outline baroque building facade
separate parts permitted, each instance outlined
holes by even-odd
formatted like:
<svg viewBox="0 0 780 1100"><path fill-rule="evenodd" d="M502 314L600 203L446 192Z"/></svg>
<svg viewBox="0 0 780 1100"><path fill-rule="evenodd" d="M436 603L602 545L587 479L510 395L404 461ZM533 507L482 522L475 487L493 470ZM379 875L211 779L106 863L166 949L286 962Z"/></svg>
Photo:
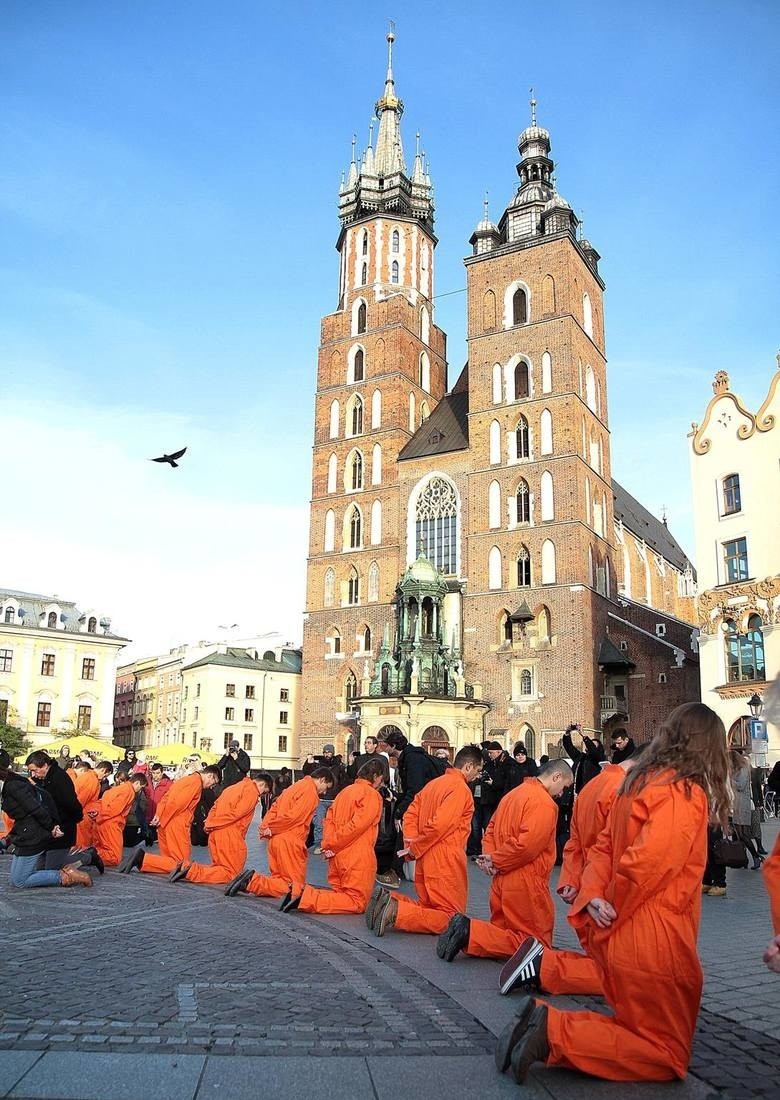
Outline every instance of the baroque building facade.
<svg viewBox="0 0 780 1100"><path fill-rule="evenodd" d="M533 100L531 125L519 135L518 189L496 225L485 215L472 234L466 266L468 362L450 390L448 386L445 334L435 325L433 189L420 146L408 171L401 136L402 102L395 91L391 33L384 93L375 106L379 130L358 162L354 157L339 192L339 280L336 311L323 319L318 361L302 697L302 750L315 751L331 740L344 752L357 737L394 725L415 741L455 748L470 740L524 738L535 753L554 750L570 720L596 730L611 718L633 721L634 736L649 736L656 714L697 693L692 567L667 528L611 479L602 279L596 249L578 234L577 216L556 189L549 132L537 125Z"/></svg>
<svg viewBox="0 0 780 1100"><path fill-rule="evenodd" d="M700 638L702 699L720 714L734 741L751 747L757 762L771 764L780 759L780 731L775 714L765 730L769 737L750 743L750 700L756 696L763 701L769 685L780 675L780 512L777 507L780 460L780 355L763 404L754 414L731 388L728 373L718 370L713 385L713 394L700 425L694 422L689 438L699 584L697 604Z"/></svg>

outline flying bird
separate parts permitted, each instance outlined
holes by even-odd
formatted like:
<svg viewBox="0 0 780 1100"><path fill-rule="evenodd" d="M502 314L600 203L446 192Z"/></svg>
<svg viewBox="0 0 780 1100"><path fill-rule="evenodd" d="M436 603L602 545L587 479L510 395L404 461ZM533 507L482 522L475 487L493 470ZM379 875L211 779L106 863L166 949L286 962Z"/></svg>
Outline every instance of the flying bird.
<svg viewBox="0 0 780 1100"><path fill-rule="evenodd" d="M173 468L177 468L179 464L176 460L180 459L185 453L188 447L185 447L171 454L165 454L159 457L153 458L152 461L159 463L169 463Z"/></svg>

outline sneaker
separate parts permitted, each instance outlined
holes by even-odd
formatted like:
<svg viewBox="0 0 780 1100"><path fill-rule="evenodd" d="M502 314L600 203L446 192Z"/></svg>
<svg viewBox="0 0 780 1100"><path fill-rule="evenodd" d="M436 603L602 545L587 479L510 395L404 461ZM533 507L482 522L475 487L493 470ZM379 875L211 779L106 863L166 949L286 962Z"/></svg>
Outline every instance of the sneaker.
<svg viewBox="0 0 780 1100"><path fill-rule="evenodd" d="M707 890L709 896L720 897L727 897L727 888L724 886L712 886Z"/></svg>
<svg viewBox="0 0 780 1100"><path fill-rule="evenodd" d="M401 883L400 876L394 871L392 870L385 873L377 874L374 880L381 885L393 888L398 888Z"/></svg>
<svg viewBox="0 0 780 1100"><path fill-rule="evenodd" d="M446 929L439 937L436 950L439 958L449 962L453 961L457 954L467 946L470 933L470 919L463 914L455 914L450 920Z"/></svg>
<svg viewBox="0 0 780 1100"><path fill-rule="evenodd" d="M524 1082L531 1067L534 1063L547 1061L550 1051L547 1032L548 1007L543 1003L537 1003L528 1018L526 1030L511 1053L511 1069L515 1080L519 1085Z"/></svg>
<svg viewBox="0 0 780 1100"><path fill-rule="evenodd" d="M224 891L224 895L228 897L234 897L240 892L246 892L246 887L256 872L252 869L247 868L240 873L228 883Z"/></svg>
<svg viewBox="0 0 780 1100"><path fill-rule="evenodd" d="M540 989L540 973L544 948L542 942L530 936L524 939L515 953L502 967L499 978L499 990L502 995L506 995L514 988L519 985Z"/></svg>
<svg viewBox="0 0 780 1100"><path fill-rule="evenodd" d="M398 909L398 903L397 898L393 895L387 892L387 899L381 909L377 908L373 926L374 934L378 937L383 937L385 933L394 927Z"/></svg>
<svg viewBox="0 0 780 1100"><path fill-rule="evenodd" d="M702 890L702 894L709 895L713 888L712 886L707 884L703 884L701 888Z"/></svg>
<svg viewBox="0 0 780 1100"><path fill-rule="evenodd" d="M495 1065L498 1072L503 1074L509 1067L513 1050L524 1034L528 1025L528 1020L536 1005L534 998L526 995L518 1003L514 1019L506 1026L498 1037L494 1053Z"/></svg>
<svg viewBox="0 0 780 1100"><path fill-rule="evenodd" d="M369 930L373 930L374 921L376 917L377 910L384 906L384 900L388 891L380 887L375 887L364 913L364 917L366 926Z"/></svg>

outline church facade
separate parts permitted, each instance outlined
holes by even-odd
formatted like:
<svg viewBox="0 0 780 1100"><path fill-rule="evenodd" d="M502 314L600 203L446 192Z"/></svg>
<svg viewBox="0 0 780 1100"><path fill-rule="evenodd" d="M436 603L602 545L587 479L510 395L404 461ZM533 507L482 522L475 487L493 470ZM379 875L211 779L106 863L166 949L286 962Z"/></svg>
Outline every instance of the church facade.
<svg viewBox="0 0 780 1100"><path fill-rule="evenodd" d="M339 277L337 310L323 319L317 377L302 692L301 751L317 751L328 741L344 752L358 738L395 726L414 742L454 749L469 741L523 739L533 753L554 752L570 720L596 731L617 720L643 741L674 704L698 696L698 662L693 617L693 568L668 530L612 479L602 281L597 251L578 234L578 219L555 187L550 134L533 119L519 137L518 189L496 225L485 214L470 238L472 253L466 260L468 363L450 388L444 334L435 324L435 243L431 179L419 149L409 171L400 134L403 105L395 90L391 33L384 93L375 106L379 133L342 181L339 196Z"/></svg>

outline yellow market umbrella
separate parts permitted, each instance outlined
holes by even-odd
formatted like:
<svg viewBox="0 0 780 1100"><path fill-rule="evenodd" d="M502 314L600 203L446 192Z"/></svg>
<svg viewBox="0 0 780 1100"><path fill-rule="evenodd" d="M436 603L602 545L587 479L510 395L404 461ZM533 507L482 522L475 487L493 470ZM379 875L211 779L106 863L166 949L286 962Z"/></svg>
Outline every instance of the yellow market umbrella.
<svg viewBox="0 0 780 1100"><path fill-rule="evenodd" d="M192 746L179 743L172 743L163 745L142 747L138 752L143 752L148 762L158 762L164 765L172 764L179 765L192 756L199 756L204 764L214 764L220 759L220 755L203 749L197 749Z"/></svg>
<svg viewBox="0 0 780 1100"><path fill-rule="evenodd" d="M56 757L63 746L69 746L71 757L83 752L89 752L98 760L116 761L122 758L124 749L104 740L85 734L81 734L70 737L66 737L38 747L50 755Z"/></svg>

